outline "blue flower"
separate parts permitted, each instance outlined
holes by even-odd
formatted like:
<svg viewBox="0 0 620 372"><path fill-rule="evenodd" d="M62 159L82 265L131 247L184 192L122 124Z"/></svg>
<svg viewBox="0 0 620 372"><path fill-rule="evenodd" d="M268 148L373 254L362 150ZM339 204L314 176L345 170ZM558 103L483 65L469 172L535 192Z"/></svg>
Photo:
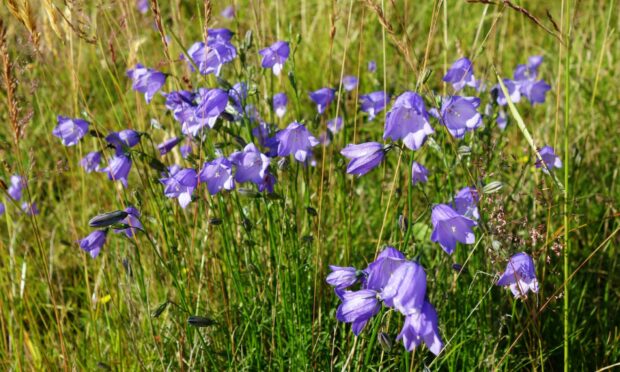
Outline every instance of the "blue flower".
<svg viewBox="0 0 620 372"><path fill-rule="evenodd" d="M77 144L81 138L88 133L89 126L88 122L82 119L77 118L73 119L58 115L57 120L58 124L54 129L52 133L55 136L61 139L64 146L72 146Z"/></svg>
<svg viewBox="0 0 620 372"><path fill-rule="evenodd" d="M163 73L153 69L144 67L144 66L138 63L135 68L127 71L127 76L133 81L132 85L132 89L144 94L147 103L150 103L155 94L162 88L166 80L166 75Z"/></svg>
<svg viewBox="0 0 620 372"><path fill-rule="evenodd" d="M473 244L475 241L475 236L472 229L476 224L476 222L459 214L446 204L439 204L434 207L432 211L432 223L434 228L431 236L431 240L438 243L447 254L452 254L456 247L456 243L459 242L466 244Z"/></svg>
<svg viewBox="0 0 620 372"><path fill-rule="evenodd" d="M423 99L417 94L413 92L403 92L396 100L390 111L387 113L383 138L385 139L390 138L395 141L401 139L407 148L414 150L419 149L423 144L427 136L435 132L429 123L428 114Z"/></svg>
<svg viewBox="0 0 620 372"><path fill-rule="evenodd" d="M500 286L509 286L513 295L517 298L525 298L529 290L535 293L538 293L538 282L536 277L533 259L527 254L522 252L516 254L511 257L506 267L506 269L502 274L497 283Z"/></svg>
<svg viewBox="0 0 620 372"><path fill-rule="evenodd" d="M80 248L90 254L92 258L96 258L100 252L101 249L106 242L107 230L95 230L85 238L79 241Z"/></svg>
<svg viewBox="0 0 620 372"><path fill-rule="evenodd" d="M452 84L453 88L458 91L464 88L462 87L468 86L476 88L477 86L476 80L473 74L473 69L471 61L467 58L464 57L454 62L448 70L446 74L443 78L443 81Z"/></svg>

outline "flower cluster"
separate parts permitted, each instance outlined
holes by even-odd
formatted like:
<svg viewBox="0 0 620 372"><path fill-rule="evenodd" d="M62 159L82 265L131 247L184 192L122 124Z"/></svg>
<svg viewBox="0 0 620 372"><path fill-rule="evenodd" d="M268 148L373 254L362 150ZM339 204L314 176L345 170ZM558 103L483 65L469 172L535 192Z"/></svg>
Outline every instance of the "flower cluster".
<svg viewBox="0 0 620 372"><path fill-rule="evenodd" d="M404 324L396 340L401 340L408 351L412 350L422 342L426 344L430 351L438 355L443 347L443 343L439 335L437 314L434 308L426 299L426 274L424 268L416 261L407 260L403 253L392 247L386 247L366 269L360 270L353 267L346 267L330 266L332 271L327 277L326 282L334 287L336 293L342 302L337 310L337 319L342 322L351 323L354 334L359 335L371 318L380 312L382 305L400 312L405 318ZM361 287L357 290L346 290L357 284Z"/></svg>
<svg viewBox="0 0 620 372"><path fill-rule="evenodd" d="M24 177L17 174L13 174L10 179L10 184L7 191L9 198L8 200L12 200L15 202L19 202L22 198L23 194L23 190L26 186L26 180ZM36 202L30 203L26 201L23 201L20 206L22 212L28 215L35 215L39 214L39 211ZM2 202L0 202L0 216L4 214L6 210L6 205Z"/></svg>
<svg viewBox="0 0 620 372"><path fill-rule="evenodd" d="M325 121L327 131L315 138L304 120L297 118L280 128L263 120L258 107L250 103L255 87L251 81L240 81L233 85L221 78L222 72L241 55L245 60L246 50L233 44L234 33L227 28L207 29L207 40L196 42L179 57L191 72L217 76L217 86L165 90L168 74L138 63L126 72L133 90L144 95L147 105L164 96L164 105L177 125L168 131L165 140L157 145L156 152L163 159L179 145L184 164L165 164L144 150L142 140L150 134L127 129L105 135L106 147L89 153L79 163L87 173L102 172L127 188L134 160L149 159L149 165L157 170L164 197L177 200L184 209L194 200L194 193L203 183L210 195L231 192L238 184L251 183L261 192L273 193L276 186L275 158L291 158L303 165L315 164L313 150L318 144L327 145L346 124L340 115ZM370 123L385 111L382 142L349 143L339 152L349 160L346 172L358 176L365 175L383 163L391 149L419 151L436 131L442 128L457 141L484 126L485 118L495 117L498 126L504 130L508 119L504 106L510 101L517 103L523 97L533 105L543 103L550 86L537 76L543 57L533 56L525 64L517 66L513 79L503 79L509 98L497 84L490 91L491 99L484 114L480 112L482 99L475 95L485 91L485 83L475 77L472 61L466 58L457 59L442 79L453 87L451 94L443 97L429 97L413 90L394 95L382 90L360 94L359 109ZM359 335L369 321L385 307L400 313L406 318L398 338L409 352L423 342L437 356L444 346L438 331L438 318L435 308L428 302L426 272L418 262L406 259L403 253L392 247L386 247L366 269L332 266L327 280L342 301L337 311L337 320L352 324L354 335ZM476 242L474 230L480 217L478 192L474 186L460 189L452 200L432 207L431 220L433 227L431 238L448 254L455 252L458 242L469 245ZM80 247L94 258L98 256L111 229L130 238L143 229L140 211L130 206L123 210L97 216L89 222L95 230L78 242ZM510 287L515 297L524 297L529 290L537 293L538 287L532 258L524 252L512 257L497 284ZM343 94L349 94L362 86L357 76L345 75L340 83L344 93L327 86L308 93L308 98L316 107L315 120L328 112ZM292 52L290 42L279 40L257 52L263 72L280 77ZM90 131L90 123L84 119L59 116L52 133L66 146L76 146ZM551 147L546 146L540 150L536 166L546 171L563 166ZM283 91L270 96L272 113L280 120L287 115L288 96ZM426 183L431 172L419 162L411 162L411 184ZM212 146L209 136L213 132L232 137L237 148L226 151L226 146ZM8 193L12 198L19 201L24 180L15 175ZM227 7L221 15L228 20L235 17L235 7ZM138 1L139 11L148 12L148 2ZM370 60L367 71L374 73L378 66ZM22 209L35 213L36 204ZM101 165L106 153L107 167ZM4 204L0 204L0 214L4 212ZM195 150L206 157L193 155ZM468 88L472 94L460 93Z"/></svg>
<svg viewBox="0 0 620 372"><path fill-rule="evenodd" d="M98 229L93 231L86 237L78 241L80 248L89 254L92 258L96 258L99 254L103 246L106 242L109 229L113 228L115 233L123 233L129 238L133 238L136 232L142 230L143 226L140 220L141 214L135 207L129 205L125 210L112 212L99 215L94 217L89 221L89 225Z"/></svg>

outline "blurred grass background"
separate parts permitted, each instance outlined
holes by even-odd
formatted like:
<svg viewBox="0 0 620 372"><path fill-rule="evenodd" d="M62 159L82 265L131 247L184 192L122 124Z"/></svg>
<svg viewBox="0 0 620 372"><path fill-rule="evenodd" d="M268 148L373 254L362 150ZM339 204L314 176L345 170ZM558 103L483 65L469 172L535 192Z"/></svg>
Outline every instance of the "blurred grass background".
<svg viewBox="0 0 620 372"><path fill-rule="evenodd" d="M0 9L24 124L22 139L14 142L6 83L0 93L5 109L0 110L0 179L7 183L13 173L25 174L29 181L28 200L37 201L41 214L32 218L19 213L9 204L0 224L0 366L3 370L60 369L253 370L410 369L469 370L478 369L595 370L620 363L618 233L619 61L618 47L619 5L616 1L514 1L514 7L461 1L251 1L213 2L207 26L231 28L238 46L252 30L252 46L247 52L247 63L224 67L223 77L229 82L246 81L257 85L250 99L266 119L273 119L269 103L273 94L284 90L290 97L289 112L278 126L303 118L316 136L325 128L325 121L338 113L345 118L345 129L326 149L316 148L318 167L291 166L278 174L277 199L245 197L236 192L211 198L203 187L186 211L163 196L156 171L136 160L127 190L107 180L105 174L84 174L77 161L102 143L88 136L77 147L65 148L51 134L57 115L84 117L101 133L130 128L150 133L155 143L180 130L158 97L148 106L140 94L132 91L124 72L138 62L171 74L166 90L216 86L215 78L191 74L177 56L203 35L206 5L199 1L163 1L158 4L169 55L165 51L153 11L140 15L133 1L5 1ZM521 102L518 108L538 146L552 145L565 162L558 175L568 188L567 209L563 193L533 165L531 150L513 121L503 133L493 124L457 143L442 129L436 128L435 143L416 152L391 154L385 166L359 179L345 175L346 163L338 153L347 143L381 140L384 113L369 123L356 110L357 95L384 88L394 95L408 89L441 95L449 90L440 80L450 63L464 55L473 60L476 76L494 86L497 74L507 77L532 54L545 56L540 75L552 86L545 104L533 107ZM364 267L385 244L394 245L410 258L417 257L429 273L428 293L439 314L440 330L447 348L437 360L423 347L409 354L396 342L390 351L381 348L375 336L382 331L394 339L403 321L385 312L355 340L349 326L335 322L337 298L324 282L330 264ZM450 200L457 190L478 180L503 182L501 192L483 196L480 207L482 218L475 246L459 246L451 257L430 241L430 206ZM74 242L90 233L87 220L98 213L122 208L128 204L139 206L147 233L132 241L111 234L100 256L93 260ZM521 250L534 255L541 291L526 301L513 300L507 291L493 285L493 276L505 267L505 258ZM343 73L360 76L360 89L330 107L328 114L318 118L306 92L326 86L337 87ZM278 78L260 69L258 50L280 39L292 42L294 53L284 69L295 76L298 98L286 74ZM414 158L431 170L430 182L422 187L410 187L408 166ZM189 315L206 316L216 323L202 329L187 323ZM237 9L234 21L221 18L220 11L230 3ZM229 138L217 136L226 153L236 148ZM403 231L397 224L401 213L409 219L409 228ZM168 164L183 161L176 152L161 160ZM370 60L377 61L378 71L371 75L365 67ZM462 275L452 270L452 263L466 264ZM472 148L468 156L458 156L461 144ZM149 142L143 141L141 150L154 155Z"/></svg>

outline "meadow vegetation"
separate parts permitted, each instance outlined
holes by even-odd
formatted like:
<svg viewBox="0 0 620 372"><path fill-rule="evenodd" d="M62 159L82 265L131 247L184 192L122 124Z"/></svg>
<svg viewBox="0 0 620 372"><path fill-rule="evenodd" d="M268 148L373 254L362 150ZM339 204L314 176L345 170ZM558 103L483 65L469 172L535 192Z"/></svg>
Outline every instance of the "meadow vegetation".
<svg viewBox="0 0 620 372"><path fill-rule="evenodd" d="M5 0L0 8L0 100L0 370L390 370L596 370L620 368L619 155L620 55L618 36L620 4L615 0L493 1L324 0L272 1L107 1ZM426 335L438 336L433 347L426 338L410 352L398 337L407 314L414 322L422 311ZM373 263L383 264L380 251L395 261L379 287L372 286ZM532 289L506 287L520 251L521 279ZM446 75L465 56L471 85ZM400 125L414 115L428 126L407 138ZM278 92L287 95L286 111L273 101ZM519 80L518 66L531 75ZM430 303L436 311L436 322L427 310ZM457 221L445 231L441 221ZM479 96L475 104L461 96ZM207 58L215 50L218 64ZM362 149L349 146L377 142Z"/></svg>

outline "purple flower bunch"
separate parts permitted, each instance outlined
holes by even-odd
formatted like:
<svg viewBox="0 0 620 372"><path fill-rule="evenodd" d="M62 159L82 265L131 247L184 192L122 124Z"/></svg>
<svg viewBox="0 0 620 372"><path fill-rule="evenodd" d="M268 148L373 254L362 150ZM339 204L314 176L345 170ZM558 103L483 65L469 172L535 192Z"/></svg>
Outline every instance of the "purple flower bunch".
<svg viewBox="0 0 620 372"><path fill-rule="evenodd" d="M106 213L96 216L89 221L89 225L98 229L93 231L86 237L78 241L79 247L93 258L97 257L107 240L107 236L110 228L113 228L115 233L123 233L129 238L133 238L137 231L143 230L143 226L140 220L141 214L135 207L129 205L125 210Z"/></svg>
<svg viewBox="0 0 620 372"><path fill-rule="evenodd" d="M23 194L23 190L26 186L26 178L17 174L15 174L10 177L10 184L7 191L9 198L8 200L13 200L14 202L18 202L22 200ZM21 211L27 215L38 215L39 211L36 202L30 203L24 200L20 205ZM6 205L2 202L0 202L0 216L4 214L6 210Z"/></svg>
<svg viewBox="0 0 620 372"><path fill-rule="evenodd" d="M451 255L456 248L457 242L469 245L475 243L475 235L472 228L478 224L475 222L479 217L477 205L479 200L477 191L473 188L469 187L465 187L458 192L454 199L452 205L444 204L438 204L433 207L431 217L433 228L431 236L431 241L438 243L445 252Z"/></svg>
<svg viewBox="0 0 620 372"><path fill-rule="evenodd" d="M497 283L498 286L508 286L513 294L515 298L526 298L529 291L537 293L539 289L533 259L526 253L522 252L514 255L509 259L505 271L501 275Z"/></svg>
<svg viewBox="0 0 620 372"><path fill-rule="evenodd" d="M515 68L512 79L507 78L501 79L504 85L512 102L516 103L520 102L522 97L529 101L532 106L544 103L546 99L546 93L552 88L542 79L538 79L538 70L543 61L543 56L530 56L526 64L520 64ZM491 95L499 107L496 122L501 129L505 129L507 122L507 116L503 106L507 105L507 98L504 93L499 84L496 84L491 90Z"/></svg>
<svg viewBox="0 0 620 372"><path fill-rule="evenodd" d="M426 298L426 274L424 269L418 262L406 259L403 253L392 247L387 246L365 270L359 270L353 267L330 266L331 272L326 279L327 283L335 288L335 292L342 302L337 309L336 316L339 321L352 324L352 329L355 335L359 335L371 319L381 311L382 306L395 310L402 314L405 318L401 332L397 335L397 340L401 340L407 351L411 351L424 342L431 352L437 355L441 352L443 345L438 328L438 319L436 311ZM359 284L359 289L353 290L348 289Z"/></svg>
<svg viewBox="0 0 620 372"><path fill-rule="evenodd" d="M233 36L233 32L225 28L219 28L217 29L208 29L207 34L207 43L201 42L194 43L187 51L188 56L182 55L181 59L187 59L189 68L193 71L198 70L200 74L204 75L213 74L219 77L222 66L231 62L237 57L237 51L235 47L231 42Z"/></svg>

